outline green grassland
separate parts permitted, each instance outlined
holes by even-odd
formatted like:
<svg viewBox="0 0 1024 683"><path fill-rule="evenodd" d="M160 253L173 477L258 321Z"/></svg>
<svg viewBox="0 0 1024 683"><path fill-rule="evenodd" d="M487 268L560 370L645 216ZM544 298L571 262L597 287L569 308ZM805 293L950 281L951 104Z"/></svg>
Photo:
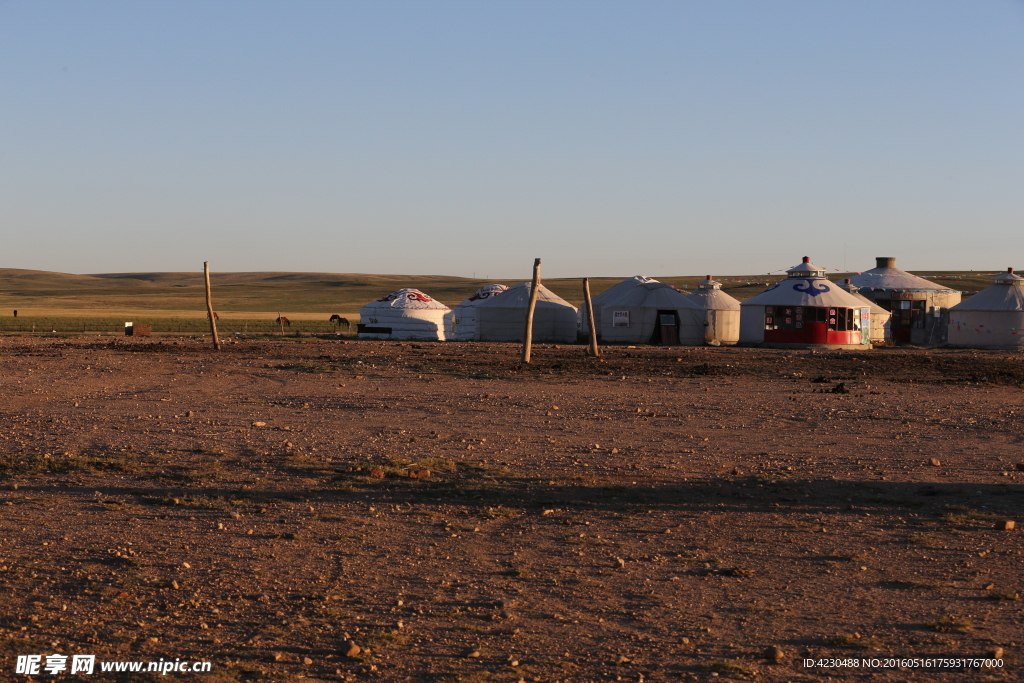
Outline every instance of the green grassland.
<svg viewBox="0 0 1024 683"><path fill-rule="evenodd" d="M134 273L81 275L14 269L0 269L0 331L51 331L121 331L126 320L151 324L155 331L180 332L201 332L202 324L184 323L180 320L205 317L203 273ZM278 331L273 319L280 313L289 317L307 333L334 332L327 320L334 313L356 321L361 306L401 287L414 287L453 307L484 285L495 282L510 285L529 278L525 268L523 280L486 280L446 276L268 272L214 273L212 279L215 308L221 316L220 328L227 334L236 332L267 333ZM969 294L988 286L994 273L935 271L918 274ZM741 301L754 296L779 279L780 275L719 276L723 289ZM581 280L577 278L544 279L544 285L577 307L583 299ZM694 289L704 275L656 277L685 291ZM597 295L620 281L623 277L591 278L591 294ZM835 273L829 276L835 281L849 274ZM19 318L13 318L13 311L20 309Z"/></svg>

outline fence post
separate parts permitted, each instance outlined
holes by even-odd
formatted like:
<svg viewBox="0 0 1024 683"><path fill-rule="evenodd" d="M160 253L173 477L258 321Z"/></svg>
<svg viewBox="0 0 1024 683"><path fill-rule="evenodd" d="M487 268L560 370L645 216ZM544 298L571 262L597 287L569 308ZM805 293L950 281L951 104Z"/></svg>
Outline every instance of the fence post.
<svg viewBox="0 0 1024 683"><path fill-rule="evenodd" d="M204 272L207 310L211 331L213 338L213 345L215 350L220 350L221 346L217 331L212 300L210 277L209 267L208 262L204 262Z"/></svg>
<svg viewBox="0 0 1024 683"><path fill-rule="evenodd" d="M595 320L589 284L589 278L583 278L583 289L589 332L589 355L596 357L600 356L595 325Z"/></svg>
<svg viewBox="0 0 1024 683"><path fill-rule="evenodd" d="M531 362L533 327L533 320L541 279L540 275L541 265L541 258L536 258L534 264L533 277L525 325L524 338L524 342L522 354L522 362L528 364Z"/></svg>

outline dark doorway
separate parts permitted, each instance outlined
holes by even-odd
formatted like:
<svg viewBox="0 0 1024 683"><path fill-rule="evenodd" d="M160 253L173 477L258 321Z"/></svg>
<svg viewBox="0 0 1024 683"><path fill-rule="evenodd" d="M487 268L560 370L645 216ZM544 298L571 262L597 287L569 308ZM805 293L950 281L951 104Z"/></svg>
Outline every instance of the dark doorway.
<svg viewBox="0 0 1024 683"><path fill-rule="evenodd" d="M655 328L649 343L653 345L663 345L674 346L679 344L679 320L677 311L671 310L661 310L657 311Z"/></svg>
<svg viewBox="0 0 1024 683"><path fill-rule="evenodd" d="M926 302L922 300L906 300L893 299L877 301L879 304L891 311L890 326L890 335L893 342L903 344L911 343L912 329L917 328L924 328Z"/></svg>

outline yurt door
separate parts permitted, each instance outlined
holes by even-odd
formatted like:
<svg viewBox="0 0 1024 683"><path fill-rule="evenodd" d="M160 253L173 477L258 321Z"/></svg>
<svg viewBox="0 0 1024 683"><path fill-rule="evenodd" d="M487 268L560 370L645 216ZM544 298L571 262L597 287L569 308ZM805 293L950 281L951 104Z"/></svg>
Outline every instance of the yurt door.
<svg viewBox="0 0 1024 683"><path fill-rule="evenodd" d="M911 344L911 330L914 324L914 312L911 307L912 302L907 300L893 300L891 312L891 335L893 342Z"/></svg>
<svg viewBox="0 0 1024 683"><path fill-rule="evenodd" d="M675 312L671 311L658 311L658 317L660 328L661 345L665 345L674 346L679 344L678 329L678 321Z"/></svg>

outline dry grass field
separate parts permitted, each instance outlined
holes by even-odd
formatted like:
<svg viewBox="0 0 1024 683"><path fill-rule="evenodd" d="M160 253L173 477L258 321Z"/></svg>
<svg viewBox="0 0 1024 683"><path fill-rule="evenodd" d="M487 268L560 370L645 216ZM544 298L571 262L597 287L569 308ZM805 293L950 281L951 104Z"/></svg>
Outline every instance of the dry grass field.
<svg viewBox="0 0 1024 683"><path fill-rule="evenodd" d="M32 331L30 318L38 318L36 331L48 331L46 319L63 318L65 330L80 331L81 318L108 319L115 329L128 320L148 323L150 319L204 318L206 314L202 273L144 273L80 275L0 268L0 331ZM222 319L240 321L272 321L280 313L292 320L325 321L334 313L355 321L361 306L401 287L416 287L449 306L455 306L485 284L498 282L509 285L530 278L526 271L522 280L481 280L443 276L386 275L311 273L214 273L212 277L216 310ZM724 289L741 301L759 293L781 276L724 276ZM921 274L953 288L973 292L992 284L990 274L946 272ZM577 307L583 302L580 279L545 279L545 285ZM691 291L704 275L658 277L663 281ZM622 278L594 278L590 283L593 296L616 284ZM16 309L22 322L8 320ZM89 331L112 331L108 326ZM832 280L845 276L841 273L834 273ZM60 324L48 327L60 331Z"/></svg>

